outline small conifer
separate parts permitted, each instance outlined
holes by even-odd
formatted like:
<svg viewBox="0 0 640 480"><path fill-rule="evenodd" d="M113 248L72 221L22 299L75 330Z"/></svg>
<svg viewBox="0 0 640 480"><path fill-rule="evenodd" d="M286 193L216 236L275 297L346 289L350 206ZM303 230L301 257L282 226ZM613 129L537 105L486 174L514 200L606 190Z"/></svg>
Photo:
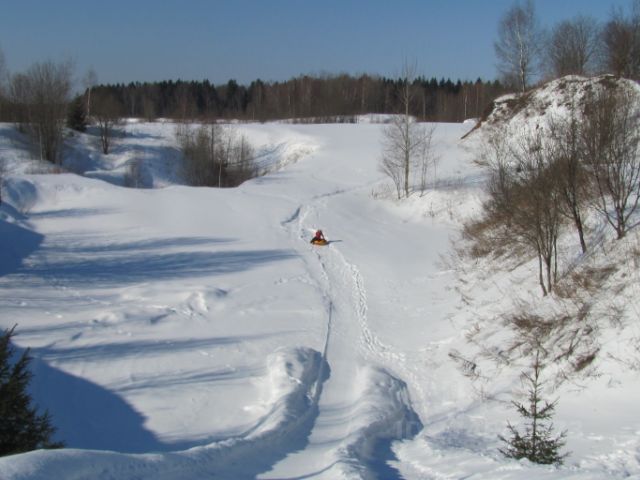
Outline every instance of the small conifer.
<svg viewBox="0 0 640 480"><path fill-rule="evenodd" d="M87 118L85 102L82 96L78 96L70 104L67 116L67 126L72 129L81 132L85 132L87 127Z"/></svg>
<svg viewBox="0 0 640 480"><path fill-rule="evenodd" d="M32 374L28 368L31 358L27 349L14 363L15 351L11 342L15 327L0 335L0 456L14 454L42 448L59 448L63 445L52 441L52 437L55 431L48 413L38 414L37 409L31 405L32 400L27 390Z"/></svg>
<svg viewBox="0 0 640 480"><path fill-rule="evenodd" d="M551 421L557 401L549 402L541 398L544 383L541 378L541 374L544 367L541 360L541 349L538 347L530 372L523 372L522 379L527 388L527 402L523 403L512 401L513 405L526 422L524 432L520 433L509 421L507 427L511 435L509 439L499 435L499 438L507 445L499 451L507 457L517 459L526 458L532 462L542 464L553 464L560 465L568 454L561 454L560 451L565 444L566 430L558 435L554 435Z"/></svg>

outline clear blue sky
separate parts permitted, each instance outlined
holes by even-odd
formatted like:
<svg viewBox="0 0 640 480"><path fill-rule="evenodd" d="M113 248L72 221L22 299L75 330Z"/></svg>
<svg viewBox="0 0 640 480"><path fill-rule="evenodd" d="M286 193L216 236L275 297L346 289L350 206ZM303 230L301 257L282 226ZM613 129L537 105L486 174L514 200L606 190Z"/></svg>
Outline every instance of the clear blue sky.
<svg viewBox="0 0 640 480"><path fill-rule="evenodd" d="M102 83L175 79L199 80L207 78L218 85L232 78L243 84L257 78L265 80L283 80L302 74L335 73L397 75L405 58L417 61L419 73L428 76L468 79L492 79L496 76L493 46L500 17L514 0L160 0L0 0L0 45L10 72L20 72L36 61L73 59L79 78L92 66ZM581 13L605 21L614 7L630 9L630 0L535 0L537 14L542 24L548 26Z"/></svg>

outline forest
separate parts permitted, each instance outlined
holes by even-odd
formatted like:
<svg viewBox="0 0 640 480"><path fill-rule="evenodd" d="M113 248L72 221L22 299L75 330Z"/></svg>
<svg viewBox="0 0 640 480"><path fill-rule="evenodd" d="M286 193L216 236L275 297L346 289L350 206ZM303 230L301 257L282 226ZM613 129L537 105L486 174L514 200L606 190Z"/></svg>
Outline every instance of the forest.
<svg viewBox="0 0 640 480"><path fill-rule="evenodd" d="M301 122L351 122L356 115L372 113L384 114L397 113L396 93L401 90L405 80L369 75L354 76L343 74L339 75L311 76L304 75L285 81L266 82L257 79L248 86L238 84L234 79L217 86L208 81L191 81L173 80L149 83L132 82L128 84L100 85L93 88L94 95L102 97L109 96L119 107L125 116L151 120L156 118L195 119L213 118L264 121L278 119L290 119ZM467 81L418 77L411 82L416 93L411 108L411 113L423 121L460 122L467 118L480 116L493 99L506 92L500 81Z"/></svg>

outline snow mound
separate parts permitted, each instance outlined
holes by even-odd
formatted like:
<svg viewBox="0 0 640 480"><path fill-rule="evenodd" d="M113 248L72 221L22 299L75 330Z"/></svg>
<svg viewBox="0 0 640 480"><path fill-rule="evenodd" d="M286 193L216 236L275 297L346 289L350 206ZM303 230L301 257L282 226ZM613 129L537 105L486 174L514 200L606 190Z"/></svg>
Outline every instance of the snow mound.
<svg viewBox="0 0 640 480"><path fill-rule="evenodd" d="M284 141L269 144L259 147L258 152L254 160L260 176L281 170L288 165L295 163L304 157L310 155L316 150L315 146L303 141L296 140Z"/></svg>
<svg viewBox="0 0 640 480"><path fill-rule="evenodd" d="M493 102L493 107L485 117L481 118L472 132L498 128L526 128L544 127L549 118L567 116L573 107L579 107L587 94L603 90L608 91L622 87L630 88L640 92L640 87L633 81L608 75L603 75L591 78L576 76L566 76L549 82L524 94L509 94L500 97Z"/></svg>
<svg viewBox="0 0 640 480"><path fill-rule="evenodd" d="M301 348L292 350L278 350L267 359L267 375L260 380L263 399L257 407L264 409L265 414L257 426L248 433L247 438L254 439L273 432L275 436L286 436L285 433L297 427L306 420L315 400L313 394L323 380L322 375L324 361L319 352L310 349Z"/></svg>
<svg viewBox="0 0 640 480"><path fill-rule="evenodd" d="M36 187L30 179L17 177L11 177L5 180L3 191L3 201L10 205L19 212L26 213L32 209L39 200L39 195Z"/></svg>
<svg viewBox="0 0 640 480"><path fill-rule="evenodd" d="M352 406L350 434L343 442L338 452L337 470L347 478L365 478L373 472L380 474L394 471L386 463L391 443L396 440L411 438L422 429L422 423L412 408L406 384L382 368L367 366L359 371L357 377L354 381L360 393L358 402Z"/></svg>
<svg viewBox="0 0 640 480"><path fill-rule="evenodd" d="M258 381L262 389L262 401L255 407L264 410L265 414L251 429L237 437L184 451L171 453L131 455L112 452L69 449L54 451L37 451L0 459L0 474L3 480L14 480L62 478L69 480L102 479L152 479L166 480L188 478L206 478L214 476L222 478L252 478L290 450L301 447L314 419L315 412L312 391L322 379L323 361L319 352L306 348L277 350L268 357L266 375Z"/></svg>

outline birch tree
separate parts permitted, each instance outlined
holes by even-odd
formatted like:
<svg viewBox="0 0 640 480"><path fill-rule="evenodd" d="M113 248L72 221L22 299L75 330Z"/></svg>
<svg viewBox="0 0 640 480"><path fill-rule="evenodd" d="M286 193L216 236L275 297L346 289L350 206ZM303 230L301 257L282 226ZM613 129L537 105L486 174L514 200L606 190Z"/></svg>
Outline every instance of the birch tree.
<svg viewBox="0 0 640 480"><path fill-rule="evenodd" d="M426 178L429 163L434 161L431 154L431 140L433 131L427 129L424 125L417 122L410 112L415 93L413 86L417 66L405 62L402 73L402 83L398 95L398 114L393 116L390 123L384 128L382 144L383 149L380 167L381 171L391 178L395 185L398 198L408 198L412 192L412 178L416 173L419 178L419 184L422 191L426 188Z"/></svg>
<svg viewBox="0 0 640 480"><path fill-rule="evenodd" d="M97 74L93 68L90 68L87 72L83 78L83 84L86 90L86 107L87 117L91 117L91 101L92 89L97 85L98 81Z"/></svg>
<svg viewBox="0 0 640 480"><path fill-rule="evenodd" d="M498 40L493 44L498 61L498 69L507 82L517 84L522 92L525 92L537 69L537 65L543 41L542 34L535 13L534 5L532 0L526 0L524 4L516 3L506 12L500 21L498 28Z"/></svg>

